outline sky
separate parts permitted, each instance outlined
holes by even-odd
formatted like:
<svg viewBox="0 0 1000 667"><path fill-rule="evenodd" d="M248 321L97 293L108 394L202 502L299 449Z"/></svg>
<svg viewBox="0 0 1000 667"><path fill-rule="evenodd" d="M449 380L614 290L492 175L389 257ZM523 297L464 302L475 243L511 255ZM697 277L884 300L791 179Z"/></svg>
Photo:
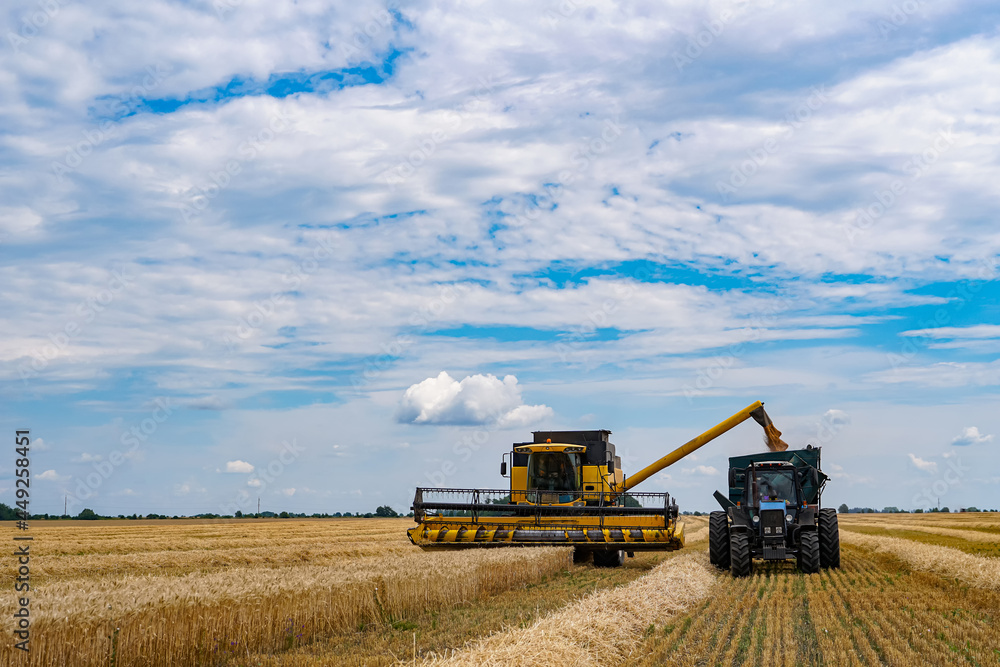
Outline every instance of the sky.
<svg viewBox="0 0 1000 667"><path fill-rule="evenodd" d="M500 457L536 430L610 429L628 475L759 399L792 447L821 446L828 506L1000 508L1000 225L1000 6L988 1L668 1L350 2L228 0L119 2L42 0L4 3L0 58L0 435L30 428L33 513L192 514L262 511L370 512L383 503L406 512L417 486L501 488ZM672 493L682 510L713 510L712 492L726 485L727 457L764 450L761 429L751 420L636 488ZM0 500L14 504L14 452L0 459Z"/></svg>

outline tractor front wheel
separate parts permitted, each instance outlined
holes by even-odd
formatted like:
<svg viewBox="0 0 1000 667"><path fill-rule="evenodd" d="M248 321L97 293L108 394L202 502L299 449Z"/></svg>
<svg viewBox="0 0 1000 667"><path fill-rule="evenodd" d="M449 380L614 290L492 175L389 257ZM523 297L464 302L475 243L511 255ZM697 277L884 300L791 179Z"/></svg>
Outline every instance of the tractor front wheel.
<svg viewBox="0 0 1000 667"><path fill-rule="evenodd" d="M730 539L730 569L733 577L748 577L752 572L752 561L750 549L749 536L746 531L736 531L731 534Z"/></svg>
<svg viewBox="0 0 1000 667"><path fill-rule="evenodd" d="M800 540L798 559L798 567L800 571L806 574L811 574L819 572L820 568L820 548L818 531L814 530L807 530L802 532Z"/></svg>
<svg viewBox="0 0 1000 667"><path fill-rule="evenodd" d="M824 568L839 568L841 563L840 552L839 525L836 509L828 508L819 509L818 526L819 534L820 566Z"/></svg>
<svg viewBox="0 0 1000 667"><path fill-rule="evenodd" d="M713 510L710 514L709 523L709 554L711 563L721 569L730 569L730 537L727 512Z"/></svg>

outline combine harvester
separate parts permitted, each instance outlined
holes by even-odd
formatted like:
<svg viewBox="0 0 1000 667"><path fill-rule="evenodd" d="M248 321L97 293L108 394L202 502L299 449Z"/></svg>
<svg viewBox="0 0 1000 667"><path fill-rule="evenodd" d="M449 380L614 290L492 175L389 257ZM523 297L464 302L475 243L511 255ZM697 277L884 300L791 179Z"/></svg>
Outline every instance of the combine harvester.
<svg viewBox="0 0 1000 667"><path fill-rule="evenodd" d="M501 476L510 478L509 490L417 488L412 508L417 526L407 531L411 542L426 550L513 546L575 546L574 559L582 562L592 553L595 565L609 567L621 566L626 553L631 557L637 551L669 551L684 547L683 525L678 522L678 506L668 493L634 493L629 490L751 417L763 427L770 451L782 451L788 448L758 401L633 475L625 477L608 430L534 432L534 442L513 444L512 451L502 456Z"/></svg>

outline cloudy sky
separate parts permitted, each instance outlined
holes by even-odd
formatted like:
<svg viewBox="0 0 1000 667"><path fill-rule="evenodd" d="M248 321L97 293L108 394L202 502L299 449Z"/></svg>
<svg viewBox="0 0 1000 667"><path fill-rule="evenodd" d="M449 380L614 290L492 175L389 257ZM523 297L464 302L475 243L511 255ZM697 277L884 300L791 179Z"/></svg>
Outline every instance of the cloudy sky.
<svg viewBox="0 0 1000 667"><path fill-rule="evenodd" d="M32 429L33 512L60 512L68 495L71 512L179 514L264 509L312 512L406 510L416 485L500 488L499 457L534 429L609 428L630 473L758 399L793 446L820 445L831 481L825 503L876 506L1000 506L1000 283L1000 33L1000 8L988 1L848 0L839 3L675 0L671 2L269 2L262 0L37 1L5 3L0 51L0 378L3 430ZM726 457L763 449L760 429L751 421L644 484L645 491L671 491L684 509L712 509L711 492L725 484ZM13 503L13 454L0 461L0 497Z"/></svg>

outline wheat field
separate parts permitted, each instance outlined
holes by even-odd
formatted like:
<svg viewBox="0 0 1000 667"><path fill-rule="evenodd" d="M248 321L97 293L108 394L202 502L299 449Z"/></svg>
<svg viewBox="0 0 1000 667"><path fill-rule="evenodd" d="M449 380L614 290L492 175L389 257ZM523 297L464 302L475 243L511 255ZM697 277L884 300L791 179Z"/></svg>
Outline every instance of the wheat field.
<svg viewBox="0 0 1000 667"><path fill-rule="evenodd" d="M737 581L707 564L707 518L685 516L687 547L679 552L639 554L614 570L573 563L569 548L521 548L425 553L410 545L404 534L413 520L391 519L32 522L32 650L27 656L7 642L0 646L0 664L63 665L258 665L262 666L435 664L544 665L832 665L987 665L1000 663L1000 560L982 551L1000 548L1000 516L995 514L929 515L841 515L843 568L802 576L792 564L757 564L753 577ZM12 618L5 613L4 632L10 637Z"/></svg>

